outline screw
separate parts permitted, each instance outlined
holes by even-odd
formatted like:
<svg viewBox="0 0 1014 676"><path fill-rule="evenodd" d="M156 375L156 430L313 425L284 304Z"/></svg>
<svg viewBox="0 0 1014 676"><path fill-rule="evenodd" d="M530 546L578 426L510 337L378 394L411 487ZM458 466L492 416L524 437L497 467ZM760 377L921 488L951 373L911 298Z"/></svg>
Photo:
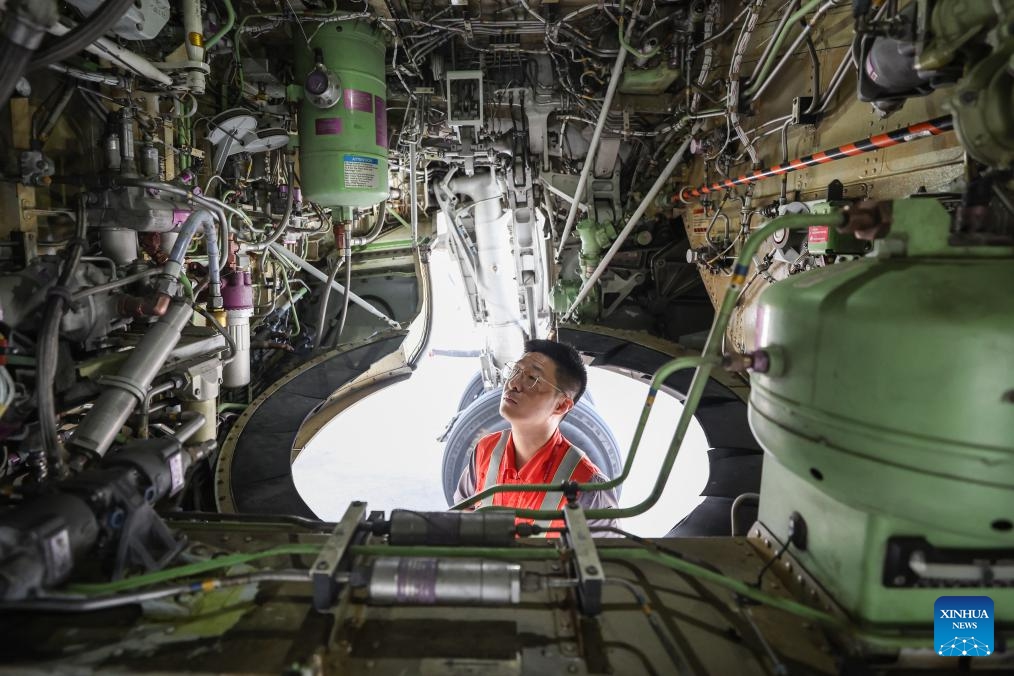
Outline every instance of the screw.
<svg viewBox="0 0 1014 676"><path fill-rule="evenodd" d="M971 90L966 90L960 94L959 99L962 103L966 104L970 104L974 103L978 99L978 95L975 91Z"/></svg>
<svg viewBox="0 0 1014 676"><path fill-rule="evenodd" d="M599 571L597 567L593 565L590 565L585 568L587 574L592 575L597 575Z"/></svg>
<svg viewBox="0 0 1014 676"><path fill-rule="evenodd" d="M317 569L320 570L326 569L328 566L327 562L321 562L317 564Z"/></svg>

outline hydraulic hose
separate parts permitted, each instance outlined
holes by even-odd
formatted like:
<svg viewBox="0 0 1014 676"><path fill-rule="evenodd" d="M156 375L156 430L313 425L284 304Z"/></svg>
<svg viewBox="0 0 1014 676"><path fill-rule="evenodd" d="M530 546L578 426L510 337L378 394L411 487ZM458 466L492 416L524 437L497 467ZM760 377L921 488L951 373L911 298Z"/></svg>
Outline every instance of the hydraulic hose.
<svg viewBox="0 0 1014 676"><path fill-rule="evenodd" d="M339 271L344 264L351 269L350 261L347 260L343 244L338 245L341 250L335 264L324 283L320 304L321 305L318 318L318 324L314 344L318 349L323 346L324 338L326 333L325 326L327 319L327 310L330 300L331 292ZM340 228L344 231L344 225L339 225ZM348 284L346 283L345 289L348 290ZM343 238L348 235L343 235L342 240Z"/></svg>
<svg viewBox="0 0 1014 676"><path fill-rule="evenodd" d="M44 47L38 51L29 66L29 70L35 70L63 60L83 50L105 34L124 14L128 7L132 5L134 0L107 0L90 17L75 27L71 31L54 43Z"/></svg>
<svg viewBox="0 0 1014 676"><path fill-rule="evenodd" d="M205 244L208 256L209 292L215 306L215 301L221 302L220 253L218 246L218 234L213 213L208 210L200 209L191 213L182 226L170 254L163 268L163 275L175 281L182 274L182 267L186 254L194 235L199 228L203 229L205 236Z"/></svg>
<svg viewBox="0 0 1014 676"><path fill-rule="evenodd" d="M380 202L376 218L376 221L369 232L365 235L360 237L351 237L350 242L351 246L364 246L371 243L377 239L381 232L385 223L387 206L387 200Z"/></svg>
<svg viewBox="0 0 1014 676"><path fill-rule="evenodd" d="M342 312L337 334L334 340L335 345L339 344L347 321L351 291L351 275L352 271L351 256L351 252L347 244L345 255L346 261L345 265L346 269L345 288L343 296Z"/></svg>
<svg viewBox="0 0 1014 676"><path fill-rule="evenodd" d="M58 422L55 401L54 385L56 376L59 342L59 331L65 308L72 298L67 287L73 278L85 247L86 221L86 197L83 193L79 198L76 237L69 249L69 256L62 269L55 286L50 291L37 346L37 393L38 413L42 442L49 466L55 470L57 475L63 475L65 468L57 434ZM43 476L48 472L42 471Z"/></svg>
<svg viewBox="0 0 1014 676"><path fill-rule="evenodd" d="M236 17L236 13L230 0L221 0L225 7L226 11L226 21L215 34L206 40L204 46L205 50L209 50L221 40L234 26Z"/></svg>

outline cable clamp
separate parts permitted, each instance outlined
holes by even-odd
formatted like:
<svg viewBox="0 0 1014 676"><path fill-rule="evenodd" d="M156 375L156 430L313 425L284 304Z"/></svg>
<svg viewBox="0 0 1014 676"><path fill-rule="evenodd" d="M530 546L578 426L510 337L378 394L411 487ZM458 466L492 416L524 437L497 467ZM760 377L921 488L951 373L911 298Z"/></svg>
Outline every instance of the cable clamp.
<svg viewBox="0 0 1014 676"><path fill-rule="evenodd" d="M70 290L65 287L60 287L54 286L47 290L47 299L56 298L62 299L66 307L76 311L81 306L74 300L74 295Z"/></svg>
<svg viewBox="0 0 1014 676"><path fill-rule="evenodd" d="M125 391L136 399L139 403L143 403L146 396L146 392L136 385L133 381L128 378L116 375L106 375L97 377L96 382L105 386L117 388Z"/></svg>

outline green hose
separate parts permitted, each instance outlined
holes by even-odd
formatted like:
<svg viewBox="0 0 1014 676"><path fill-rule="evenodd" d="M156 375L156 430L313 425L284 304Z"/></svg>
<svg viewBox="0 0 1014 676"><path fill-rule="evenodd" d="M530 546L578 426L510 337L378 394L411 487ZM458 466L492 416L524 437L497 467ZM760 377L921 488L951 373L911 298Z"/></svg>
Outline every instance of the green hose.
<svg viewBox="0 0 1014 676"><path fill-rule="evenodd" d="M208 560L166 569L155 572L106 583L86 583L69 585L65 588L67 592L91 595L103 595L178 579L275 556L292 555L316 555L320 552L322 545L306 544L292 544L277 547L259 552L221 556Z"/></svg>
<svg viewBox="0 0 1014 676"><path fill-rule="evenodd" d="M213 35L205 41L204 48L207 50L211 48L216 44L234 27L236 16L235 11L230 0L222 0L226 10L227 15L225 24Z"/></svg>
<svg viewBox="0 0 1014 676"><path fill-rule="evenodd" d="M768 55L764 63L759 65L750 87L744 94L748 98L754 95L764 81L774 64L780 48L790 29L800 20L825 0L811 0L795 13L782 26L782 30L773 38L774 42L773 48L768 51Z"/></svg>
<svg viewBox="0 0 1014 676"><path fill-rule="evenodd" d="M618 477L601 483L578 484L578 490L583 491L608 490L623 483L629 474L658 391L666 379L672 374L680 370L700 365L704 361L704 357L679 357L661 366L654 376L639 420L623 470ZM502 492L545 491L558 489L558 485L548 484L497 484L453 506L452 509L461 509L469 506L490 495ZM518 510L516 515L528 518L543 518L542 514L560 516L559 511ZM486 509L507 509L501 507L491 508ZM530 516L536 513L540 516Z"/></svg>
<svg viewBox="0 0 1014 676"><path fill-rule="evenodd" d="M650 407L659 386L671 372L693 365L698 365L687 393L682 413L653 492L642 503L628 508L586 510L586 516L590 519L626 518L644 513L656 503L666 482L690 423L702 396L711 371L720 361L723 338L731 315L739 299L752 258L762 243L772 234L780 229L795 230L821 225L838 226L846 220L842 211L827 214L786 214L770 221L748 237L736 259L731 280L700 357L686 357L677 359L663 366L653 379L632 446L631 455L636 450ZM454 506L453 509L460 509L496 492L515 491L538 491L559 490L558 486L547 484L521 484L517 485L496 485ZM486 507L493 510L512 511L517 517L540 519L562 519L560 510L535 510ZM579 490L601 490L613 487L625 478L632 459L629 455L622 477L601 484L579 485Z"/></svg>

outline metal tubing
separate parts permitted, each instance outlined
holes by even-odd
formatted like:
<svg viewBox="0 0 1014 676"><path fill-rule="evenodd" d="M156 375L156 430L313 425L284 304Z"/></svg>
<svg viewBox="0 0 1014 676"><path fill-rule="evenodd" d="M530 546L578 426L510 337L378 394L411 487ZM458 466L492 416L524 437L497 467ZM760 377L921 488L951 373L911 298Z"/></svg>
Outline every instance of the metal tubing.
<svg viewBox="0 0 1014 676"><path fill-rule="evenodd" d="M228 245L229 229L225 214L226 210L244 220L249 222L249 217L243 212L216 199L196 194L191 190L163 182L132 178L117 177L116 183L120 185L142 187L164 192L182 197L212 212L215 216L221 228L221 233L223 248ZM220 255L218 269L223 269L229 257Z"/></svg>
<svg viewBox="0 0 1014 676"><path fill-rule="evenodd" d="M418 244L418 191L416 171L417 158L415 142L410 145L410 190L411 212L412 240L414 246Z"/></svg>
<svg viewBox="0 0 1014 676"><path fill-rule="evenodd" d="M97 83L115 87L124 87L126 83L124 78L114 74L108 74L96 72L92 72L70 67L60 63L49 64L48 69L65 75L72 78L84 81Z"/></svg>
<svg viewBox="0 0 1014 676"><path fill-rule="evenodd" d="M610 248L594 271L585 282L575 300L565 314L564 319L568 318L588 295L626 239L636 226L641 218L684 155L689 146L692 135L701 127L699 122L673 155L622 230Z"/></svg>
<svg viewBox="0 0 1014 676"><path fill-rule="evenodd" d="M763 83L761 83L751 98L751 102L757 102L765 91L774 81L779 73L793 55L795 51L802 43L810 33L816 23L822 19L824 15L834 4L834 0L830 0L821 6L800 33L783 56L767 76ZM818 92L814 91L814 97Z"/></svg>
<svg viewBox="0 0 1014 676"><path fill-rule="evenodd" d="M165 315L149 328L121 368L116 377L108 380L105 389L75 432L72 442L75 447L92 455L103 457L138 402L142 400L151 383L180 339L181 333L192 317L191 306L181 301L173 301Z"/></svg>
<svg viewBox="0 0 1014 676"><path fill-rule="evenodd" d="M175 429L174 436L179 442L183 443L187 442L190 438L208 422L205 414L193 410L183 411L180 417L181 422L180 426ZM214 412L216 406L214 400L207 400L212 402L212 412ZM214 415L210 421L214 425Z"/></svg>
<svg viewBox="0 0 1014 676"><path fill-rule="evenodd" d="M203 36L203 22L200 0L184 0L182 9L184 32L184 45L189 61L196 63L203 63L205 54ZM193 95L200 95L204 93L206 88L206 77L204 72L197 68L186 68L186 84Z"/></svg>
<svg viewBox="0 0 1014 676"><path fill-rule="evenodd" d="M230 0L222 0L226 10L226 21L215 34L206 40L204 45L205 50L209 50L216 44L234 27L236 16L234 8Z"/></svg>
<svg viewBox="0 0 1014 676"><path fill-rule="evenodd" d="M102 58L109 60L132 71L136 74L171 88L173 82L170 77L158 69L148 60L132 51L121 47L111 40L104 38L100 38L84 49L87 51ZM58 22L48 29L51 34L61 36L72 30Z"/></svg>
<svg viewBox="0 0 1014 676"><path fill-rule="evenodd" d="M294 253L283 247L276 244L270 244L268 248L277 256L297 266L323 282L328 282L328 276ZM349 291L349 299L374 316L382 320L394 328L401 328L400 324L387 316L372 305L353 292ZM345 288L336 281L332 281L332 286L341 293L345 293Z"/></svg>
<svg viewBox="0 0 1014 676"><path fill-rule="evenodd" d="M705 184L695 189L684 189L673 201L685 201L691 198L758 181L813 166L897 145L925 137L939 135L954 128L952 116L943 116L886 133L873 136L840 146L826 149L817 153L799 158L771 167L763 168L734 179L727 179L709 185Z"/></svg>
<svg viewBox="0 0 1014 676"><path fill-rule="evenodd" d="M189 441L193 444L203 443L209 441L215 441L217 428L217 397L202 400L185 401L181 404L184 410L180 417L181 423L173 432L173 436L182 443Z"/></svg>
<svg viewBox="0 0 1014 676"><path fill-rule="evenodd" d="M556 254L557 259L559 259L575 222L579 203L584 195L590 173L594 163L594 159L607 119L613 98L621 78L624 64L628 50L621 47L618 52L612 70L607 89L589 147L585 157L575 194L569 210L568 215ZM636 20L632 17L627 27L625 40L630 40Z"/></svg>
<svg viewBox="0 0 1014 676"><path fill-rule="evenodd" d="M575 198L569 195L562 190L554 186L548 181L543 178L538 179L549 192L556 195L562 199L567 203L571 205L575 202ZM589 210L589 206L582 202L578 202L578 208L587 213Z"/></svg>
<svg viewBox="0 0 1014 676"><path fill-rule="evenodd" d="M759 64L746 95L751 97L756 93L757 85L767 79L772 65L772 61L777 55L790 27L803 18L823 0L809 0L801 9L791 15L789 19L772 38L773 46L768 53L767 59Z"/></svg>
<svg viewBox="0 0 1014 676"><path fill-rule="evenodd" d="M73 299L77 301L91 295L106 292L161 273L161 268L151 268L146 270L118 279L105 283L86 288L74 294Z"/></svg>

